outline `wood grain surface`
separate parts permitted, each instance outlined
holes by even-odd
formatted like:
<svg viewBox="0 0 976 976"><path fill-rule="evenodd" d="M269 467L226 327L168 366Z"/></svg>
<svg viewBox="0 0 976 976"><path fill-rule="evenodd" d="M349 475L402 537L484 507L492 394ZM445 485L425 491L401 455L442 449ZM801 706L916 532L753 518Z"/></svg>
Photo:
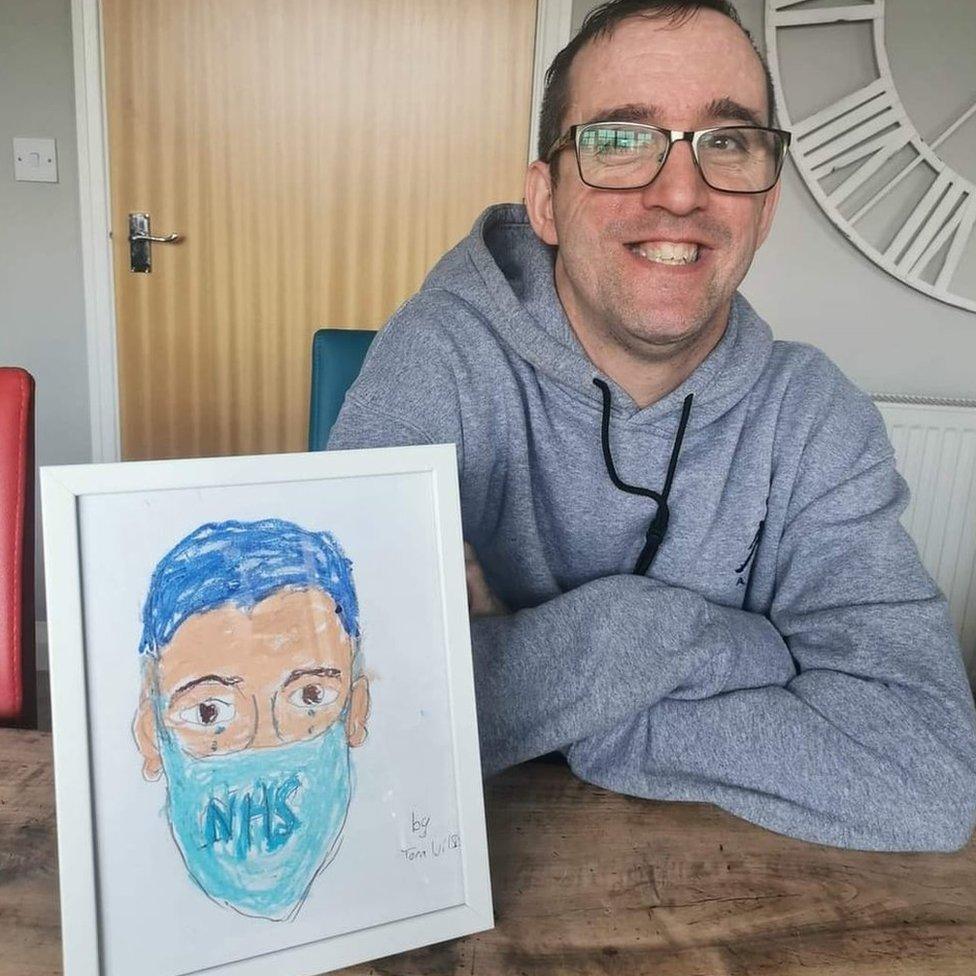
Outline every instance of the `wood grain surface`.
<svg viewBox="0 0 976 976"><path fill-rule="evenodd" d="M341 971L349 976L493 976L603 974L673 976L936 976L971 976L976 970L976 843L955 854L893 854L847 851L790 839L759 828L706 804L644 801L613 794L575 780L565 767L528 763L489 780L486 795L496 929L485 933ZM47 976L61 973L50 735L0 729L0 976Z"/></svg>
<svg viewBox="0 0 976 976"><path fill-rule="evenodd" d="M61 973L61 955L52 746L50 733L0 729L0 974L6 976L54 976Z"/></svg>

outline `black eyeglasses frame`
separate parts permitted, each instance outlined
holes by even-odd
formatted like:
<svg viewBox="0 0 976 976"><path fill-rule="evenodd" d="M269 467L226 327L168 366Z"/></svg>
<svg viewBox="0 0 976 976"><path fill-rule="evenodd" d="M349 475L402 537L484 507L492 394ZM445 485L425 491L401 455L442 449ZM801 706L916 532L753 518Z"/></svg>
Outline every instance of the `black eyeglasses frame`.
<svg viewBox="0 0 976 976"><path fill-rule="evenodd" d="M599 190L622 191L636 189L643 189L652 184L664 169L675 142L688 141L695 166L704 183L712 189L722 193L749 194L765 193L772 189L779 179L792 136L791 132L771 127L739 124L735 125L725 125L690 131L672 130L648 124L617 119L575 124L569 127L550 147L541 160L550 165L554 154L573 144L579 178L586 185ZM584 178L580 152L581 135L586 129L621 124L640 129L656 131L669 137L659 169L649 181L633 187L608 187L592 183ZM731 190L714 186L705 176L698 157L698 142L703 135L726 130L736 130L747 129L774 133L782 138L782 145L772 182L761 190Z"/></svg>

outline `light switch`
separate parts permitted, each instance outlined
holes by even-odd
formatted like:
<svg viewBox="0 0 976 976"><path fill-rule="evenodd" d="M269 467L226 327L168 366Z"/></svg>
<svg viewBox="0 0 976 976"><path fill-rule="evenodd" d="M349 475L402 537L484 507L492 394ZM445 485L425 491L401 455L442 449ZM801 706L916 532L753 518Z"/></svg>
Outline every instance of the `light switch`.
<svg viewBox="0 0 976 976"><path fill-rule="evenodd" d="M58 182L56 148L55 139L13 137L15 181Z"/></svg>

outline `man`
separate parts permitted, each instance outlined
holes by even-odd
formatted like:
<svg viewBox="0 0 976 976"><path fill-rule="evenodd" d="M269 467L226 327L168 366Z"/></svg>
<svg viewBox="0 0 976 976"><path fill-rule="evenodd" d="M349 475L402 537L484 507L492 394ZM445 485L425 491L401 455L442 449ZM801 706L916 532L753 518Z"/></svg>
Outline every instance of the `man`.
<svg viewBox="0 0 976 976"><path fill-rule="evenodd" d="M230 521L201 526L166 554L154 570L143 613L143 688L133 728L147 780L167 777L167 817L190 876L210 898L241 913L278 920L295 916L316 876L336 852L351 796L349 749L365 742L369 697L367 679L360 673L358 608L350 563L331 534L309 532L292 523L271 519L249 523Z"/></svg>
<svg viewBox="0 0 976 976"><path fill-rule="evenodd" d="M486 774L558 748L578 776L611 789L646 797L708 801L775 831L826 844L877 850L954 850L967 843L976 815L976 716L945 603L897 519L908 501L879 412L824 355L809 346L773 341L770 330L736 289L771 226L786 135L773 130L769 75L727 3L617 0L593 12L548 73L538 153L525 178L525 206L490 207L378 336L332 433L332 449L437 441L457 444L465 535L474 552L469 581L482 759Z"/></svg>

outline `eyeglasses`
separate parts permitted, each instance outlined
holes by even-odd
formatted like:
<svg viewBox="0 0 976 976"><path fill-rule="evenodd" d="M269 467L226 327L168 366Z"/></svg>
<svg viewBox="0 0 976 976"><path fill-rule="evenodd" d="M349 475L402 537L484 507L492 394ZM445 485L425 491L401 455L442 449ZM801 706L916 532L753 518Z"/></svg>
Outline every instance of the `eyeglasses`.
<svg viewBox="0 0 976 976"><path fill-rule="evenodd" d="M543 158L548 164L557 152L569 145L574 145L581 180L590 187L613 190L636 189L649 185L661 171L675 142L686 141L690 143L695 164L705 183L714 190L733 193L760 193L771 189L778 179L791 137L788 131L756 126L723 126L694 131L669 130L641 123L623 122L595 122L571 126L550 148Z"/></svg>

